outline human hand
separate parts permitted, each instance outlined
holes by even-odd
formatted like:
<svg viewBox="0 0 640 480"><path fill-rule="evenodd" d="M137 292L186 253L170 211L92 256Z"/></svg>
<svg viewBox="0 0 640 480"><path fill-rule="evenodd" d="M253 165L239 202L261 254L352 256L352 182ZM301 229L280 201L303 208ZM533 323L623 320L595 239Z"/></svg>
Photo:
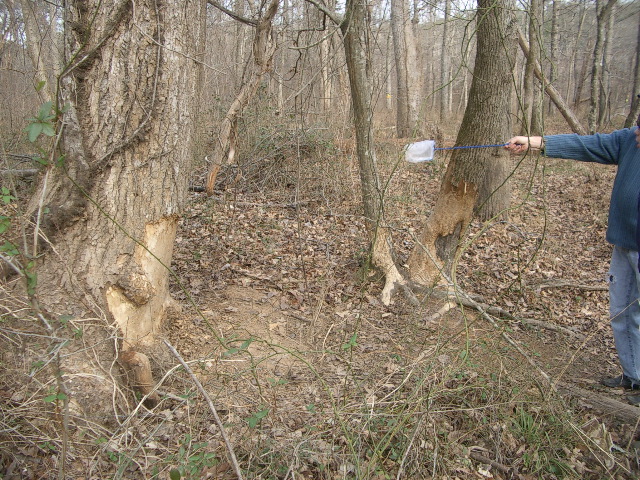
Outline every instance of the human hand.
<svg viewBox="0 0 640 480"><path fill-rule="evenodd" d="M524 136L515 136L509 140L507 145L504 147L508 150L513 153L521 153L526 152L529 148L538 149L542 148L543 142L543 138L539 136L534 136L530 137Z"/></svg>

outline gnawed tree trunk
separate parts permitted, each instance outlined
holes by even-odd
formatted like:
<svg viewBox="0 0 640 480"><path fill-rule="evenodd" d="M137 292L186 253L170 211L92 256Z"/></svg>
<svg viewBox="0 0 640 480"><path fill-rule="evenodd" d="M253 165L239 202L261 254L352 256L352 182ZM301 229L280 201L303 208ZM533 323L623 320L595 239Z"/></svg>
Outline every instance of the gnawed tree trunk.
<svg viewBox="0 0 640 480"><path fill-rule="evenodd" d="M166 0L160 9L154 0L83 0L67 2L65 31L66 43L66 66L62 73L62 97L70 109L64 114L59 153L64 155L64 166L49 165L27 212L41 214L41 231L52 245L38 265L37 294L50 308L76 312L81 310L80 302L104 313L119 339L115 349L133 352L150 347L155 343L170 299L168 288L172 250L180 212L186 194L193 149L194 103L199 96L197 80L204 39L202 16L205 12L205 0ZM99 371L94 377L107 382L111 379ZM82 369L84 365L67 366L66 371Z"/></svg>
<svg viewBox="0 0 640 480"><path fill-rule="evenodd" d="M434 208L409 259L409 270L413 281L426 286L431 286L440 282L448 276L462 237L475 212L485 219L501 213L508 208L510 199L508 154L501 148L454 150ZM511 0L478 0L478 42L474 74L468 104L455 145L500 144L510 137L511 129L509 110L512 87L512 67L510 63L515 57L517 33Z"/></svg>
<svg viewBox="0 0 640 480"><path fill-rule="evenodd" d="M379 180L373 134L373 115L369 55L370 42L366 6L362 0L349 0L346 4L345 20L340 24L344 39L344 45L351 92L356 140L356 150L358 159L365 221L371 244L371 256L373 264L382 270L385 276L385 285L382 295L383 304L389 304L394 288L398 285L405 285L405 281L395 265L392 241L389 228L385 225L384 214L384 191Z"/></svg>
<svg viewBox="0 0 640 480"><path fill-rule="evenodd" d="M255 32L253 44L253 54L254 62L252 70L247 81L243 83L242 87L229 108L225 117L221 122L210 161L211 165L207 179L206 192L209 196L213 194L217 177L221 167L226 163L232 163L235 156L237 133L237 121L244 108L255 95L265 74L269 73L273 67L273 58L276 48L272 35L272 22L278 8L279 0L272 0L264 15L256 22L244 19L244 23L255 25ZM214 6L221 8L216 1L208 1Z"/></svg>

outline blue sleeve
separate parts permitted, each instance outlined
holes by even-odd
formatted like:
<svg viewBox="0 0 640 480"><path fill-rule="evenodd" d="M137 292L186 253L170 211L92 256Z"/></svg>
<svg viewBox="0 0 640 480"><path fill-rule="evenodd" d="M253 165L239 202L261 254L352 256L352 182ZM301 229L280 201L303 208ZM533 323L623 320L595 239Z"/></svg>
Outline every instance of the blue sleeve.
<svg viewBox="0 0 640 480"><path fill-rule="evenodd" d="M544 137L545 146L544 149L544 154L549 157L571 159L588 162L594 162L604 164L618 164L618 160L623 156L624 152L627 148L636 147L634 129L617 130L609 134L580 135L574 134L552 135Z"/></svg>
<svg viewBox="0 0 640 480"><path fill-rule="evenodd" d="M639 193L638 200L638 219L636 231L636 240L639 253L640 251L640 195ZM639 256L638 263L638 268L640 272L640 254Z"/></svg>

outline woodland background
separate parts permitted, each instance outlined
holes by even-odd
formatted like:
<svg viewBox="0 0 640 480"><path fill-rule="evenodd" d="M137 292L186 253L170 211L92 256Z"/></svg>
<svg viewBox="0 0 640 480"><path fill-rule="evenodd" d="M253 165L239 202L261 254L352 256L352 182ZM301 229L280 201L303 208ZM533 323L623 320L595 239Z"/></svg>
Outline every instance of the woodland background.
<svg viewBox="0 0 640 480"><path fill-rule="evenodd" d="M413 298L399 293L383 303L384 273L372 267L370 229L364 214L350 81L345 60L344 33L331 19L343 17L348 5L334 1L210 1L197 19L205 34L197 48L194 108L184 115L168 94L157 125L185 122L194 128L186 168L175 168L183 188L167 287L175 303L165 309L157 337L168 342L139 349L149 359L156 391L140 390L120 352L130 339L114 323L111 312L77 266L65 275L39 266L41 252L29 254L33 220L27 213L49 168L56 168L63 88L64 29L82 33L68 16L70 9L91 11L91 2L11 1L0 1L0 138L2 149L2 257L6 264L1 297L0 468L6 478L638 478L638 413L624 404L623 393L601 390L597 377L617 373L615 352L607 323L606 273L610 249L603 239L613 169L528 155L508 163L513 186L508 214L471 220L450 267L458 296L447 297L428 287ZM371 1L364 8L371 127L388 226L394 240L394 263L406 268L423 224L433 210L451 155L440 152L432 163L408 166L403 160L403 146L428 137L444 147L456 144L476 69L478 7L474 2ZM638 114L640 31L640 2L535 1L510 4L529 56L514 48L511 85L486 85L487 90L505 88L511 106L506 116L513 133L604 132L634 124ZM54 232L46 255L83 251L88 240L55 242ZM176 11L176 2L124 2L113 5L158 12ZM109 90L119 66L113 61L112 76L88 76L98 89ZM544 92L550 84L575 122L571 124ZM179 360L180 354L213 400L208 404ZM144 202L128 200L121 209L144 217ZM92 369L81 369L70 359L79 354L90 356ZM92 110L98 118L112 106L97 102ZM261 22L276 5L268 28ZM537 81L532 58L542 66ZM100 196L86 195L101 208ZM73 218L61 231L79 224Z"/></svg>

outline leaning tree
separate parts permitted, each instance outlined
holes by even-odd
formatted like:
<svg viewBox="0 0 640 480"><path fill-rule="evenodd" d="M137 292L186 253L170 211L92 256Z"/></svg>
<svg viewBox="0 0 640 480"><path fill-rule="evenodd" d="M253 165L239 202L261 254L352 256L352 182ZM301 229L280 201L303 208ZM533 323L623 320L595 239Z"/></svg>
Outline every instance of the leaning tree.
<svg viewBox="0 0 640 480"><path fill-rule="evenodd" d="M193 150L193 136L205 34L206 0L138 0L74 0L64 3L64 67L59 76L57 98L49 114L43 111L35 123L54 123L56 135L44 173L26 212L34 230L28 251L38 259L23 272L30 281L32 300L44 322L51 326L59 316L82 318L90 311L102 311L107 323L77 320L85 332L81 342L66 344L67 351L98 352L92 359L85 355L67 355L63 367L74 406L87 410L100 410L100 398L95 389L110 388L112 373L105 365L113 364L114 354L140 368L139 352L153 345L170 300L168 289L173 243L187 189ZM111 405L110 394L104 402Z"/></svg>

